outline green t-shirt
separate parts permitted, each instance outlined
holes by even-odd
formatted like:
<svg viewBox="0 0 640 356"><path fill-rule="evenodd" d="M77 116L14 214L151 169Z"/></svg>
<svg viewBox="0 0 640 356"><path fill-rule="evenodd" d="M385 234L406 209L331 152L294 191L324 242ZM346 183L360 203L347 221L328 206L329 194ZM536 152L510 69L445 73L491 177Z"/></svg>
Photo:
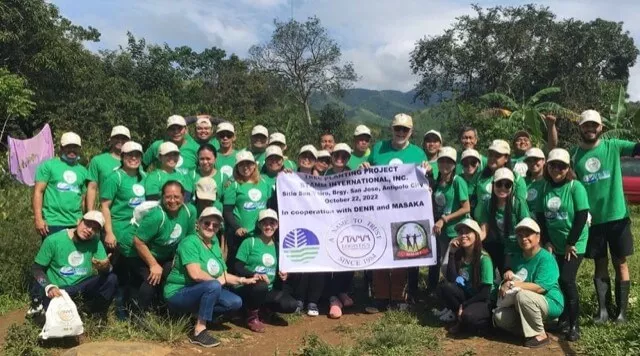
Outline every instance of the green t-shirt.
<svg viewBox="0 0 640 356"><path fill-rule="evenodd" d="M253 155L257 165L258 169L262 170L265 164L266 160L266 151L265 151L258 153L252 152Z"/></svg>
<svg viewBox="0 0 640 356"><path fill-rule="evenodd" d="M187 174L191 170L195 169L197 165L197 152L200 146L193 138L189 139L189 135L179 147L180 151L180 156L175 169L183 174ZM166 140L156 140L147 150L144 154L142 160L144 165L147 167L152 164L154 164L156 169L160 167L160 163L158 159L158 152L160 145Z"/></svg>
<svg viewBox="0 0 640 356"><path fill-rule="evenodd" d="M489 285L493 287L494 281L494 267L491 258L486 251L482 251L480 262L479 284L484 285ZM474 271L472 263L466 263L464 262L460 265L459 274L465 280L465 284L463 288L467 296L474 296L478 291L473 286L473 275Z"/></svg>
<svg viewBox="0 0 640 356"><path fill-rule="evenodd" d="M439 175L439 168L437 162L437 158L434 160L432 160L428 161L429 164L431 168L431 173L433 177L438 177Z"/></svg>
<svg viewBox="0 0 640 356"><path fill-rule="evenodd" d="M445 186L443 186L437 182L434 193L434 203L433 211L435 220L439 219L441 216L450 214L460 209L462 203L469 200L468 189L465 180L458 176L454 176L453 181ZM456 224L463 220L466 216L462 216L446 223L443 228L443 234L451 239L457 236L455 229Z"/></svg>
<svg viewBox="0 0 640 356"><path fill-rule="evenodd" d="M484 177L481 172L477 179L476 186L476 195L479 202L486 201L490 200L492 192L493 174L489 175L491 176ZM525 182L523 178L516 174L514 174L514 185L513 189L514 195L526 201L527 197L527 187Z"/></svg>
<svg viewBox="0 0 640 356"><path fill-rule="evenodd" d="M286 169L290 169L295 172L298 168L297 163L285 157L283 164L283 168Z"/></svg>
<svg viewBox="0 0 640 356"><path fill-rule="evenodd" d="M527 188L527 195L526 199L529 210L531 212L532 218L536 218L534 212L538 212L537 206L539 199L542 195L542 189L546 183L544 179L533 180L527 177L525 181Z"/></svg>
<svg viewBox="0 0 640 356"><path fill-rule="evenodd" d="M216 150L220 150L220 145L219 141L215 135L215 134L212 135L210 139L205 142L202 142L198 139L193 137L189 134L187 134L185 139L192 141L198 145L199 146L205 143L211 144Z"/></svg>
<svg viewBox="0 0 640 356"><path fill-rule="evenodd" d="M64 229L46 238L43 242L35 258L35 263L46 268L46 273L47 277L51 283L63 289L63 288L75 285L93 275L92 258L103 260L107 258L104 247L97 236L87 241L75 241L69 237L67 229Z"/></svg>
<svg viewBox="0 0 640 356"><path fill-rule="evenodd" d="M99 187L101 188L106 178L114 171L118 169L121 165L121 161L113 156L108 152L97 155L92 158L89 164L88 169L89 173L88 180L90 182L97 182Z"/></svg>
<svg viewBox="0 0 640 356"><path fill-rule="evenodd" d="M82 217L82 197L86 191L86 187L85 183L88 178L89 173L85 167L79 164L70 165L63 161L59 157L55 157L41 163L36 170L35 181L38 183L46 183L46 187L44 193L42 211L44 219L49 226L75 226Z"/></svg>
<svg viewBox="0 0 640 356"><path fill-rule="evenodd" d="M366 149L368 150L365 152L360 156L357 155L355 151L353 151L347 163L347 167L351 170L355 170L359 168L362 164L362 163L367 162L368 159L370 155L371 151L370 149Z"/></svg>
<svg viewBox="0 0 640 356"><path fill-rule="evenodd" d="M535 211L544 213L546 225L550 240L554 247L554 252L560 255L564 255L565 251L566 241L573 224L576 212L586 210L590 208L586 191L583 185L577 179L557 187L555 187L548 183L544 185ZM585 254L588 237L588 227L586 223L575 246L578 254Z"/></svg>
<svg viewBox="0 0 640 356"><path fill-rule="evenodd" d="M390 140L384 140L376 143L371 151L371 153L368 158L368 162L373 166L388 165L413 164L419 165L426 161L427 161L426 155L422 149L416 145L410 143L404 148L400 150L397 150L393 148Z"/></svg>
<svg viewBox="0 0 640 356"><path fill-rule="evenodd" d="M489 226L486 241L490 242L494 242L498 241L503 243L505 247L505 253L510 254L516 254L522 252L517 242L515 234L515 226L523 219L531 215L524 199L514 197L513 200L511 215L511 226L508 227L509 234L504 239L505 233L505 220L504 222L505 208L500 208L496 209L495 218L497 229L500 231L495 231L491 228L490 217L490 200L483 202L478 202L475 217L480 226L485 223Z"/></svg>
<svg viewBox="0 0 640 356"><path fill-rule="evenodd" d="M172 268L168 276L163 292L165 299L169 299L184 287L193 285L197 283L190 278L186 267L190 264L198 264L201 270L216 279L226 271L226 265L220 247L218 239L214 237L211 243L211 248L207 248L204 243L197 234L186 236L180 243L177 248Z"/></svg>
<svg viewBox="0 0 640 356"><path fill-rule="evenodd" d="M263 178L275 191L276 187L276 182L278 173L268 173L264 168L262 173L261 171L261 178Z"/></svg>
<svg viewBox="0 0 640 356"><path fill-rule="evenodd" d="M266 274L269 279L269 290L271 290L276 277L277 265L276 245L273 241L266 245L261 238L254 236L244 239L239 248L236 255L236 259L244 263L245 268L258 274Z"/></svg>
<svg viewBox="0 0 640 356"><path fill-rule="evenodd" d="M221 171L217 170L216 169L216 173L211 177L216 184L216 202L223 202L223 197L224 185L227 179L223 175ZM201 173L200 173L199 169L195 169L189 173L189 177L192 183L193 187L193 201L195 201L196 190L195 188L197 183L202 177Z"/></svg>
<svg viewBox="0 0 640 356"><path fill-rule="evenodd" d="M520 176L524 178L527 174L528 170L528 166L525 161L526 157L524 154L522 155L513 155L511 158L511 166L509 167L514 173L515 174Z"/></svg>
<svg viewBox="0 0 640 356"><path fill-rule="evenodd" d="M182 206L175 217L168 215L161 206L154 207L145 215L136 230L135 236L136 236L147 245L152 255L158 260L166 260L172 257L178 245L184 237L195 233L196 217L196 211L194 205L188 204Z"/></svg>
<svg viewBox="0 0 640 356"><path fill-rule="evenodd" d="M620 156L631 156L636 143L628 141L613 139L602 139L597 147L587 150L577 147L572 150L572 165L578 178L585 187L589 201L590 206L594 208L592 212L592 224L600 224L625 218L628 214L622 183Z"/></svg>
<svg viewBox="0 0 640 356"><path fill-rule="evenodd" d="M245 228L250 233L255 230L259 212L266 208L267 202L271 196L273 191L272 187L262 176L257 184L251 182L239 183L232 179L228 180L224 193L224 205L233 205L235 210L233 210L236 221L240 227Z"/></svg>
<svg viewBox="0 0 640 356"><path fill-rule="evenodd" d="M512 261L512 271L525 282L534 283L538 285L545 290L544 297L548 304L548 319L553 319L559 317L563 310L564 304L564 299L558 283L559 275L559 269L555 258L546 250L542 248L531 258L527 259L520 253L513 256Z"/></svg>
<svg viewBox="0 0 640 356"><path fill-rule="evenodd" d="M477 205L477 201L476 188L478 178L481 173L477 172L469 179L465 178L463 174L459 175L458 176L464 179L464 180L467 185L470 204L470 216L474 216L475 209Z"/></svg>
<svg viewBox="0 0 640 356"><path fill-rule="evenodd" d="M464 171L462 163L462 158L461 158L463 149L462 151L458 151L457 163L456 168L456 174L458 175L462 175ZM487 157L481 154L480 153L481 160L476 172L481 172L486 168L487 164Z"/></svg>
<svg viewBox="0 0 640 356"><path fill-rule="evenodd" d="M237 150L233 149L230 154L226 155L219 153L217 154L215 166L216 170L221 172L225 180L233 177L233 170L235 166L236 162L236 158Z"/></svg>
<svg viewBox="0 0 640 356"><path fill-rule="evenodd" d="M144 181L144 186L146 197L162 194L162 186L169 181L174 180L181 183L186 191L190 193L194 192L194 183L188 174L186 175L177 170L171 173L169 173L161 169L156 169L148 174L148 175Z"/></svg>

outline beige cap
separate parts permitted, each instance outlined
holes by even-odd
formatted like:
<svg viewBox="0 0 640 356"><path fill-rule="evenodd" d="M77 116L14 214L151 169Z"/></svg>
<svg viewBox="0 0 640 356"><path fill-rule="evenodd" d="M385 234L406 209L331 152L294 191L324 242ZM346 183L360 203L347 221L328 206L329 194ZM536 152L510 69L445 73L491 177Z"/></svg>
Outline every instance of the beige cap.
<svg viewBox="0 0 640 356"><path fill-rule="evenodd" d="M558 161L562 162L568 165L570 164L570 156L569 152L564 149L558 148L551 150L548 155L547 162Z"/></svg>
<svg viewBox="0 0 640 356"><path fill-rule="evenodd" d="M216 216L222 219L222 213L215 207L206 207L201 213L199 217L199 219L210 216Z"/></svg>
<svg viewBox="0 0 640 356"><path fill-rule="evenodd" d="M440 149L438 155L438 160L441 158L449 158L455 162L457 161L457 152L454 148L449 146L445 146Z"/></svg>
<svg viewBox="0 0 640 356"><path fill-rule="evenodd" d="M282 150L279 146L275 145L271 145L267 147L265 151L265 158L267 158L275 155L280 157L284 157Z"/></svg>
<svg viewBox="0 0 640 356"><path fill-rule="evenodd" d="M530 139L531 137L529 133L527 131L523 130L519 130L514 134L513 139L514 141L518 138L523 136L528 138Z"/></svg>
<svg viewBox="0 0 640 356"><path fill-rule="evenodd" d="M311 153L313 156L317 158L318 154L318 152L316 148L312 145L304 145L300 150L299 154L301 154L307 152Z"/></svg>
<svg viewBox="0 0 640 356"><path fill-rule="evenodd" d="M167 127L168 128L171 126L175 125L184 126L182 127L187 126L184 117L179 115L171 115L167 120L166 128Z"/></svg>
<svg viewBox="0 0 640 356"><path fill-rule="evenodd" d="M202 177L197 181L196 186L196 195L198 199L206 200L210 200L212 201L216 200L217 186L215 180L210 177Z"/></svg>
<svg viewBox="0 0 640 356"><path fill-rule="evenodd" d="M429 130L429 131L425 133L423 137L425 138L429 135L433 135L437 136L441 143L443 141L442 138L441 133L435 130Z"/></svg>
<svg viewBox="0 0 640 356"><path fill-rule="evenodd" d="M514 176L513 172L509 169L503 167L496 170L493 177L493 182L496 182L502 180L508 180L512 182L514 181Z"/></svg>
<svg viewBox="0 0 640 356"><path fill-rule="evenodd" d="M280 143L286 145L286 138L284 134L277 132L276 133L272 133L269 137L269 144Z"/></svg>
<svg viewBox="0 0 640 356"><path fill-rule="evenodd" d="M367 135L371 137L372 136L371 131L367 126L363 125L359 125L355 128L354 135L354 136Z"/></svg>
<svg viewBox="0 0 640 356"><path fill-rule="evenodd" d="M197 127L208 127L208 128L212 127L212 125L211 121L207 118L202 117L197 119L196 124Z"/></svg>
<svg viewBox="0 0 640 356"><path fill-rule="evenodd" d="M122 145L121 152L124 153L128 153L137 151L138 152L143 153L143 149L141 145L140 144L133 141L128 141Z"/></svg>
<svg viewBox="0 0 640 356"><path fill-rule="evenodd" d="M253 155L250 151L244 150L240 150L242 151L237 152L236 157L236 164L237 164L243 161L247 161L254 162L255 164L255 159Z"/></svg>
<svg viewBox="0 0 640 356"><path fill-rule="evenodd" d="M469 228L475 232L480 236L481 234L481 229L479 225L475 220L468 218L466 218L455 226L456 233L460 231L458 230L463 226L465 226Z"/></svg>
<svg viewBox="0 0 640 356"><path fill-rule="evenodd" d="M99 211L95 210L91 210L84 214L83 219L84 220L96 222L102 227L104 227L105 221L103 214Z"/></svg>
<svg viewBox="0 0 640 356"><path fill-rule="evenodd" d="M532 149L527 150L525 154L525 159L532 158L545 159L545 156L542 150L538 148L530 148Z"/></svg>
<svg viewBox="0 0 640 356"><path fill-rule="evenodd" d="M511 151L510 150L510 146L508 142L504 140L503 140L498 139L493 141L489 148L489 151L499 152L497 153L509 155Z"/></svg>
<svg viewBox="0 0 640 356"><path fill-rule="evenodd" d="M479 161L481 161L481 157L478 151L474 149L467 149L463 151L461 156L461 160L464 160L465 158L472 157L476 158Z"/></svg>
<svg viewBox="0 0 640 356"><path fill-rule="evenodd" d="M263 209L265 210L261 210L259 213L258 221L261 221L267 218L270 218L275 220L278 221L278 216L276 212L272 209Z"/></svg>
<svg viewBox="0 0 640 356"><path fill-rule="evenodd" d="M516 225L515 230L516 231L520 229L525 229L525 228L533 231L536 233L540 233L540 228L536 221L528 217L527 217L523 219Z"/></svg>
<svg viewBox="0 0 640 356"><path fill-rule="evenodd" d="M179 153L180 151L179 147L175 144L173 142L167 141L161 144L158 151L158 155L165 155L170 153L175 152Z"/></svg>
<svg viewBox="0 0 640 356"><path fill-rule="evenodd" d="M118 125L113 127L111 132L110 137L121 135L125 136L130 139L131 138L130 131L127 127L120 125Z"/></svg>
<svg viewBox="0 0 640 356"><path fill-rule="evenodd" d="M339 151L343 151L348 153L351 154L352 150L347 143L339 143L334 146L332 153L338 152Z"/></svg>
<svg viewBox="0 0 640 356"><path fill-rule="evenodd" d="M319 150L318 152L317 150L317 155L316 157L317 159L322 158L330 158L331 156L331 154L326 150Z"/></svg>
<svg viewBox="0 0 640 356"><path fill-rule="evenodd" d="M223 122L218 124L216 129L216 133L220 133L221 132L226 131L230 132L235 133L234 125L229 122Z"/></svg>
<svg viewBox="0 0 640 356"><path fill-rule="evenodd" d="M579 125L582 125L587 122L594 122L601 125L602 124L602 120L600 115L597 111L593 110L587 110L582 112L580 116Z"/></svg>
<svg viewBox="0 0 640 356"><path fill-rule="evenodd" d="M392 126L401 126L409 128L413 128L413 122L412 117L408 115L403 113L398 113L400 114L395 115L392 121Z"/></svg>
<svg viewBox="0 0 640 356"><path fill-rule="evenodd" d="M81 146L81 139L79 135L73 132L67 132L62 135L61 140L60 142L62 147L69 145L74 145Z"/></svg>
<svg viewBox="0 0 640 356"><path fill-rule="evenodd" d="M263 135L267 137L269 137L268 129L265 126L261 125L257 125L253 127L251 132L251 136L258 135Z"/></svg>

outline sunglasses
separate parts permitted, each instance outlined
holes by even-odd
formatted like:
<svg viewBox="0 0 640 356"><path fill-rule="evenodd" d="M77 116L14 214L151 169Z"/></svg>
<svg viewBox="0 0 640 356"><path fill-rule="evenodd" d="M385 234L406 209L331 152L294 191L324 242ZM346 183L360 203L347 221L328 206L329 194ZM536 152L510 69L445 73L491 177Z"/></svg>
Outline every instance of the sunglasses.
<svg viewBox="0 0 640 356"><path fill-rule="evenodd" d="M494 184L496 188L503 189L511 189L513 185L513 182L506 180L502 180L500 181L494 183Z"/></svg>
<svg viewBox="0 0 640 356"><path fill-rule="evenodd" d="M226 131L222 131L224 132L217 133L217 136L221 138L232 138L234 135L234 133Z"/></svg>
<svg viewBox="0 0 640 356"><path fill-rule="evenodd" d="M323 163L329 164L331 163L331 159L329 158L321 158L317 160Z"/></svg>
<svg viewBox="0 0 640 356"><path fill-rule="evenodd" d="M217 222L213 221L204 221L200 223L205 227L209 228L210 227L215 228L219 228L221 224Z"/></svg>
<svg viewBox="0 0 640 356"><path fill-rule="evenodd" d="M411 129L407 127L401 126L394 126L393 129L395 132L399 132L408 133Z"/></svg>
<svg viewBox="0 0 640 356"><path fill-rule="evenodd" d="M466 160L462 161L462 166L465 167L475 166L479 164L479 161L475 160Z"/></svg>
<svg viewBox="0 0 640 356"><path fill-rule="evenodd" d="M554 161L553 162L549 162L548 164L551 169L558 170L564 170L568 168L570 166L562 162Z"/></svg>

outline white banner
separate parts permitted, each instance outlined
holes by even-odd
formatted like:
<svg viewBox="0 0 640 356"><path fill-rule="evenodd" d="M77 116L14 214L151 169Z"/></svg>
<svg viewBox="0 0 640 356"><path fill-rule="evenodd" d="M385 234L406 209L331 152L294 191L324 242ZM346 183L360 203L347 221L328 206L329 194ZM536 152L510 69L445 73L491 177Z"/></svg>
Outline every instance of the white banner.
<svg viewBox="0 0 640 356"><path fill-rule="evenodd" d="M432 265L436 263L436 241L432 233L433 215L428 184L423 172L414 165L372 167L334 175L317 177L305 174L279 174L277 180L277 194L280 224L279 257L280 268L287 272L349 271Z"/></svg>

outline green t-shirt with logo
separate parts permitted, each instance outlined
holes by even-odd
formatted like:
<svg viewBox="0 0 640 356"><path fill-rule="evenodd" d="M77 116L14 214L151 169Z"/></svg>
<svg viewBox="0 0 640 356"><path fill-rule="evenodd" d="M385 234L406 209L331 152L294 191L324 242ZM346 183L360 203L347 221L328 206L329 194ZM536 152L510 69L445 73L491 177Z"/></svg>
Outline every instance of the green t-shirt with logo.
<svg viewBox="0 0 640 356"><path fill-rule="evenodd" d="M592 224L600 224L626 218L628 214L622 183L620 156L632 156L636 143L617 139L602 139L597 147L587 150L577 147L572 150L572 165L578 178L585 187L589 201L590 206L594 208L592 212Z"/></svg>
<svg viewBox="0 0 640 356"><path fill-rule="evenodd" d="M82 197L86 191L86 187L85 183L88 178L89 173L85 167L79 164L70 165L59 158L55 157L41 163L37 168L35 178L36 183L46 183L46 187L44 193L42 210L43 218L49 226L75 226L82 217Z"/></svg>
<svg viewBox="0 0 640 356"><path fill-rule="evenodd" d="M419 165L428 160L423 150L416 145L410 143L404 148L400 150L396 150L392 145L390 140L384 140L376 143L371 151L371 153L368 158L368 162L373 166L387 165L414 164Z"/></svg>
<svg viewBox="0 0 640 356"><path fill-rule="evenodd" d="M529 210L532 216L531 217L535 219L535 214L538 210L537 206L539 199L542 195L542 189L547 181L543 179L532 180L531 178L527 177L525 181L527 188L527 195L526 199Z"/></svg>
<svg viewBox="0 0 640 356"><path fill-rule="evenodd" d="M197 283L190 278L187 269L187 265L192 264L198 264L201 270L216 279L226 271L226 265L220 247L218 239L214 237L211 242L211 248L207 248L205 244L197 234L186 236L180 243L177 248L174 260L173 266L167 278L163 292L165 299L169 299L181 289L185 287L193 285Z"/></svg>
<svg viewBox="0 0 640 356"><path fill-rule="evenodd" d="M221 152L217 154L215 166L216 170L221 172L225 180L233 177L233 170L235 166L236 162L236 158L237 150L233 149L230 154L224 156Z"/></svg>
<svg viewBox="0 0 640 356"><path fill-rule="evenodd" d="M179 146L180 156L176 166L176 170L183 174L188 174L189 171L195 169L197 165L197 152L200 146L193 138L190 139L186 138L183 143ZM147 167L153 163L157 170L161 165L158 156L159 147L166 140L156 140L147 150L144 154L142 160L144 165Z"/></svg>
<svg viewBox="0 0 640 356"><path fill-rule="evenodd" d="M89 164L88 169L89 173L88 180L90 182L96 182L101 189L103 184L107 177L121 166L121 163L120 159L113 157L110 152L106 152L98 155L92 158Z"/></svg>
<svg viewBox="0 0 640 356"><path fill-rule="evenodd" d="M223 175L221 171L217 170L215 174L211 177L216 184L216 202L222 202L223 198L224 185L226 181L226 179ZM195 203L196 187L197 182L202 178L201 172L197 169L190 172L189 177L192 183L193 187L193 200Z"/></svg>
<svg viewBox="0 0 640 356"><path fill-rule="evenodd" d="M245 268L258 274L266 274L269 279L269 290L271 290L276 277L277 265L276 245L272 240L269 244L265 244L263 240L259 237L253 237L245 238L239 248L235 258L245 264Z"/></svg>
<svg viewBox="0 0 640 356"><path fill-rule="evenodd" d="M144 187L146 196L162 195L162 186L169 181L176 181L180 182L185 190L191 194L194 190L194 183L188 175L183 174L177 170L171 173L169 173L161 169L156 169L148 174L144 182Z"/></svg>
<svg viewBox="0 0 640 356"><path fill-rule="evenodd" d="M495 214L496 227L500 231L495 231L491 227L490 218L490 200L483 202L478 202L475 218L480 225L484 224L488 224L488 229L487 236L485 241L492 242L502 242L505 247L505 253L512 254L516 254L522 252L517 242L515 234L515 226L523 219L531 216L525 200L514 196L513 201L511 215L511 226L508 227L509 234L504 239L505 233L505 223L504 219L505 213L505 208L497 208Z"/></svg>
<svg viewBox="0 0 640 356"><path fill-rule="evenodd" d="M62 289L75 285L84 280L93 276L92 259L105 260L107 256L103 245L96 235L91 240L81 241L83 240L75 241L69 237L67 229L64 229L46 238L43 242L35 258L35 263L46 268L46 275L50 282Z"/></svg>
<svg viewBox="0 0 640 356"><path fill-rule="evenodd" d="M590 209L589 203L586 191L583 185L578 180L574 180L557 187L549 183L544 184L536 209L536 211L544 213L545 217L545 221L550 240L554 247L554 253L561 255L565 254L566 241L573 225L576 212ZM588 238L588 227L586 223L575 246L578 254L584 254L586 250L586 246Z"/></svg>
<svg viewBox="0 0 640 356"><path fill-rule="evenodd" d="M458 151L457 163L456 168L456 174L458 175L462 175L464 171L464 169L462 163L462 158L461 158L463 149L462 151ZM486 168L487 164L487 157L481 154L480 155L480 163L476 171L477 172L481 172Z"/></svg>
<svg viewBox="0 0 640 356"><path fill-rule="evenodd" d="M235 210L233 210L236 221L240 227L244 228L250 233L255 230L257 220L260 211L266 209L267 202L272 195L273 189L271 185L262 177L257 183L246 182L244 183L239 183L233 179L228 180L227 186L224 192L224 205L233 205Z"/></svg>
<svg viewBox="0 0 640 356"><path fill-rule="evenodd" d="M491 176L484 177L481 172L476 183L476 195L479 202L486 201L490 200L492 192L493 174L489 175ZM513 188L514 196L518 197L526 201L527 197L527 187L525 182L523 178L516 174L514 174L514 181Z"/></svg>
<svg viewBox="0 0 640 356"><path fill-rule="evenodd" d="M520 176L524 178L527 174L528 170L528 166L525 161L526 157L524 154L522 155L513 155L511 158L511 166L509 167L514 173L515 174Z"/></svg>
<svg viewBox="0 0 640 356"><path fill-rule="evenodd" d="M156 259L164 261L172 257L179 243L184 237L195 233L196 217L196 210L192 204L182 205L175 217L171 217L160 205L149 210L139 223L135 234L141 241L145 242L151 253Z"/></svg>
<svg viewBox="0 0 640 356"><path fill-rule="evenodd" d="M436 221L443 215L448 215L460 209L462 203L469 200L468 190L465 180L458 176L454 176L452 182L444 186L438 183L436 183L434 194L434 205L433 209L434 217ZM443 228L443 234L451 239L457 236L455 229L456 224L463 220L466 216L462 216L446 223Z"/></svg>
<svg viewBox="0 0 640 356"><path fill-rule="evenodd" d="M351 170L355 170L359 168L363 163L367 161L370 155L371 151L372 150L368 149L360 156L359 157L355 151L353 151L347 163L347 167Z"/></svg>
<svg viewBox="0 0 640 356"><path fill-rule="evenodd" d="M564 299L558 283L559 275L559 269L555 258L546 250L542 248L535 255L528 259L523 256L521 252L512 257L512 271L525 282L536 284L545 290L544 297L548 304L548 319L553 319L559 317L563 310L564 304Z"/></svg>
<svg viewBox="0 0 640 356"><path fill-rule="evenodd" d="M484 285L489 285L493 287L494 281L494 267L491 258L486 251L481 251L480 264L479 284ZM459 274L465 281L463 288L467 296L474 296L478 291L473 286L473 277L474 269L472 263L464 262L460 264Z"/></svg>

